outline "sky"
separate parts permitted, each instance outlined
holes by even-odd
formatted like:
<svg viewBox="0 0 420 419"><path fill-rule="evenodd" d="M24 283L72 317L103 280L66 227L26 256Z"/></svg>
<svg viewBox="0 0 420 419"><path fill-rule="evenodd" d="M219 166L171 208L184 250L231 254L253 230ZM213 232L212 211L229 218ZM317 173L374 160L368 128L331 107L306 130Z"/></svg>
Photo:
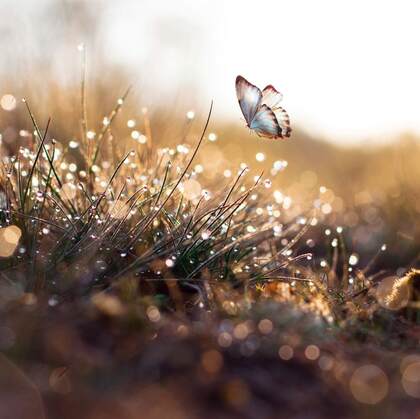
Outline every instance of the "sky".
<svg viewBox="0 0 420 419"><path fill-rule="evenodd" d="M191 106L203 111L208 108L211 98L215 101L215 117L234 120L242 117L235 97L234 80L239 73L261 88L271 83L284 94L284 107L288 110L293 123L309 133L340 143L371 141L386 141L402 132L412 132L420 135L420 27L419 22L420 2L413 0L355 0L347 1L325 0L266 0L262 1L236 0L227 1L217 0L140 0L102 1L91 0L87 3L97 18L92 39L92 49L100 49L109 61L126 67L133 76L141 80L140 86L145 88L147 100L171 101L172 97L185 92ZM52 0L10 2L16 16L22 13L30 14L42 10L41 4L50 5ZM62 4L69 10L77 1L54 0L55 13ZM34 25L30 39L35 39L40 25ZM74 44L84 40L75 35ZM18 7L15 3L26 3L27 7Z"/></svg>

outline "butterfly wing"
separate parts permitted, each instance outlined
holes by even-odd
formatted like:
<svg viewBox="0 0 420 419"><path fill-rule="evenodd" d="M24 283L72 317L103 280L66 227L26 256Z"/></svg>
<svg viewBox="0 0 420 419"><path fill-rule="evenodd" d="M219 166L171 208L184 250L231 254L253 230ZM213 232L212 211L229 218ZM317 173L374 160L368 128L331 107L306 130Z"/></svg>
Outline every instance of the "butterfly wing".
<svg viewBox="0 0 420 419"><path fill-rule="evenodd" d="M250 83L244 78L241 76L237 76L236 81L236 90L237 96L241 110L244 116L248 126L250 127L251 122L255 117L260 106L262 98L262 94L260 89Z"/></svg>
<svg viewBox="0 0 420 419"><path fill-rule="evenodd" d="M276 117L281 132L280 137L290 137L291 134L290 119L286 111L281 107L279 105L283 98L283 95L275 89L272 85L268 85L263 89L262 94L262 99L261 103L266 105L272 110Z"/></svg>
<svg viewBox="0 0 420 419"><path fill-rule="evenodd" d="M266 86L262 92L259 88L248 82L243 76L237 76L236 81L236 89L238 101L248 126L260 136L270 138L281 138L290 137L291 131L289 116L285 110L278 105L284 96L271 85Z"/></svg>
<svg viewBox="0 0 420 419"><path fill-rule="evenodd" d="M259 108L251 122L249 126L252 130L256 132L259 136L269 138L275 138L282 137L282 130L280 127L276 117L274 113L267 105L263 104Z"/></svg>
<svg viewBox="0 0 420 419"><path fill-rule="evenodd" d="M289 116L285 109L282 109L284 108L278 106L277 108L273 108L272 110L275 115L276 118L281 132L281 137L290 137L292 129L291 129Z"/></svg>
<svg viewBox="0 0 420 419"><path fill-rule="evenodd" d="M262 99L261 104L265 104L266 105L271 109L276 108L278 107L283 98L283 95L275 89L272 85L268 85L263 89L262 94Z"/></svg>

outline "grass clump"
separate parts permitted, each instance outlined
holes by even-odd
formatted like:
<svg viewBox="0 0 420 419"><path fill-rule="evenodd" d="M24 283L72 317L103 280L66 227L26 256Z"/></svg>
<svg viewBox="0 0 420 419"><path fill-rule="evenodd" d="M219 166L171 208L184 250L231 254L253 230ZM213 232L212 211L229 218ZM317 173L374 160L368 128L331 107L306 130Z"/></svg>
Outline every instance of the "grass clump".
<svg viewBox="0 0 420 419"><path fill-rule="evenodd" d="M262 172L253 178L244 164L230 181L220 174L207 179L196 161L207 138L212 109L191 143L182 134L175 147L163 146L165 138L154 139L147 111L143 112L144 134L136 128L128 134L115 126L127 98L129 89L100 124L97 135L87 121L85 85L82 81L81 134L64 143L51 136L51 119L42 128L25 100L32 128L22 132L24 143L15 154L2 144L0 180L0 314L0 345L5 354L23 369L30 380L37 382L43 402L56 417L95 417L103 417L115 408L123 419L136 417L133 406L142 406L150 417L163 418L168 411L156 408L156 400L173 411L173 417L275 418L281 408L287 417L302 417L310 410L314 417L395 417L396 412L408 418L417 396L417 381L411 379L419 361L414 353L418 344L418 269L395 276L379 267L387 249L383 246L365 267L360 266L342 227L327 226L318 198L295 206L287 196L270 192L271 182ZM84 401L83 408L66 410L70 396ZM408 389L404 394L392 389L399 384ZM186 129L191 129L191 118L186 120Z"/></svg>
<svg viewBox="0 0 420 419"><path fill-rule="evenodd" d="M209 307L209 288L214 283L226 282L233 288L245 290L266 281L308 281L295 274L295 267L299 260L310 258L310 254L298 255L294 250L299 238L305 234L307 226L314 218L297 217L293 220L283 220L280 214L281 206L270 199L265 190L269 181L260 176L250 180L245 166L239 170L235 179L229 183L218 183L216 191L207 189L192 165L202 143L210 120L211 109L201 134L192 146L180 143L175 149L153 147L151 133L131 143L132 149L119 145L111 124L125 101L125 95L103 121L101 132L97 137L89 130L80 139L63 144L49 136L50 119L44 129L40 128L29 106L25 101L34 129L33 133L27 133L27 144L14 156L3 154L1 228L5 233L14 227L19 236L19 240L10 239L10 254L0 261L2 271L11 283L17 283L24 292L49 294L58 299L89 294L93 290L103 290L113 286L122 278L130 278L138 282L144 293L166 295L173 303L184 304L175 300L181 296L180 288L196 296L204 306ZM266 207L268 216L259 216L261 205Z"/></svg>

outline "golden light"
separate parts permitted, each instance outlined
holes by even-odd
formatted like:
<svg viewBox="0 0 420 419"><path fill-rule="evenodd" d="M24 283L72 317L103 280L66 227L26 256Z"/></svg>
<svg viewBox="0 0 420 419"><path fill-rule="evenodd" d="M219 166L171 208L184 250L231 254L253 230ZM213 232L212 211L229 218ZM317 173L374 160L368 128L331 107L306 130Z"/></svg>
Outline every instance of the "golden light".
<svg viewBox="0 0 420 419"><path fill-rule="evenodd" d="M331 356L327 355L324 355L319 358L318 364L321 369L325 371L328 371L332 369L334 365L334 360Z"/></svg>
<svg viewBox="0 0 420 419"><path fill-rule="evenodd" d="M75 199L77 191L76 187L73 183L69 182L63 185L61 190L69 200Z"/></svg>
<svg viewBox="0 0 420 419"><path fill-rule="evenodd" d="M365 365L356 369L352 375L350 382L350 389L354 398L361 403L372 405L374 405L382 401L388 393L389 387L388 379L385 373L376 365L371 364L369 365Z"/></svg>
<svg viewBox="0 0 420 419"><path fill-rule="evenodd" d="M86 135L89 140L93 140L95 138L96 134L94 131L88 131L86 134Z"/></svg>
<svg viewBox="0 0 420 419"><path fill-rule="evenodd" d="M218 173L222 172L225 170L227 162L225 158L226 154L221 152L223 151L213 143L207 143L205 147L205 152L202 153L206 156L200 163L205 165L206 173L207 177L211 177Z"/></svg>
<svg viewBox="0 0 420 419"><path fill-rule="evenodd" d="M5 227L0 229L0 257L8 257L12 256L15 251L17 247L22 234L20 229L16 226L12 225L12 226Z"/></svg>
<svg viewBox="0 0 420 419"><path fill-rule="evenodd" d="M315 360L319 358L320 352L319 348L315 345L308 345L305 350L305 355L307 359L311 360Z"/></svg>
<svg viewBox="0 0 420 419"><path fill-rule="evenodd" d="M69 166L69 171L74 173L75 172L77 171L77 165L74 163L70 163Z"/></svg>
<svg viewBox="0 0 420 419"><path fill-rule="evenodd" d="M213 141L212 142L216 141L218 137L217 138L217 134L213 133L210 133L208 136L209 141Z"/></svg>
<svg viewBox="0 0 420 419"><path fill-rule="evenodd" d="M276 203L281 204L283 202L284 196L281 191L275 190L273 194L274 198L276 202Z"/></svg>
<svg viewBox="0 0 420 419"><path fill-rule="evenodd" d="M420 398L420 360L409 364L405 369L403 373L402 380L402 385L406 393L410 396L416 398Z"/></svg>
<svg viewBox="0 0 420 419"><path fill-rule="evenodd" d="M326 215L331 213L332 211L332 206L328 203L326 203L322 205L321 210L323 214L327 214Z"/></svg>
<svg viewBox="0 0 420 419"><path fill-rule="evenodd" d="M200 164L196 164L198 165L195 165L194 170L196 173L202 173L204 171L204 167Z"/></svg>
<svg viewBox="0 0 420 419"><path fill-rule="evenodd" d="M161 316L159 309L156 306L152 305L147 308L146 313L150 321L154 322L158 322L160 320Z"/></svg>
<svg viewBox="0 0 420 419"><path fill-rule="evenodd" d="M383 307L390 310L399 310L407 305L410 300L411 292L411 288L408 282L403 279L396 276L391 276L382 280L378 286L376 292L376 297L379 304Z"/></svg>
<svg viewBox="0 0 420 419"><path fill-rule="evenodd" d="M133 130L131 133L131 138L135 140L138 140L140 136L140 132L136 130Z"/></svg>
<svg viewBox="0 0 420 419"><path fill-rule="evenodd" d="M401 362L400 369L401 374L404 374L405 369L411 364L418 362L420 362L420 354L412 354L404 357Z"/></svg>
<svg viewBox="0 0 420 419"><path fill-rule="evenodd" d="M258 324L258 328L261 333L264 334L268 334L272 332L273 328L273 324L271 320L267 319L262 319Z"/></svg>
<svg viewBox="0 0 420 419"><path fill-rule="evenodd" d="M200 183L197 181L193 179L189 179L182 184L181 190L184 197L188 200L194 200L199 198L201 194L202 189Z"/></svg>
<svg viewBox="0 0 420 419"><path fill-rule="evenodd" d="M239 324L235 326L233 334L236 339L243 340L248 336L249 332L247 327L245 323L239 323Z"/></svg>
<svg viewBox="0 0 420 419"><path fill-rule="evenodd" d="M293 356L293 354L294 352L292 347L288 345L282 345L279 349L278 353L279 357L283 360L290 360Z"/></svg>
<svg viewBox="0 0 420 419"><path fill-rule="evenodd" d="M144 135L140 135L138 138L138 142L141 144L145 144L147 141L147 137Z"/></svg>
<svg viewBox="0 0 420 419"><path fill-rule="evenodd" d="M258 152L255 157L258 162L263 162L265 159L265 154L261 152Z"/></svg>
<svg viewBox="0 0 420 419"><path fill-rule="evenodd" d="M288 166L288 162L285 160L278 160L273 163L273 168L279 171L284 169Z"/></svg>
<svg viewBox="0 0 420 419"><path fill-rule="evenodd" d="M222 332L218 337L218 343L220 346L225 348L230 346L232 343L232 336L227 332Z"/></svg>
<svg viewBox="0 0 420 419"><path fill-rule="evenodd" d="M111 209L110 214L111 212L111 217L115 219L121 219L125 217L129 211L130 209L129 205L124 202L120 201L115 201L117 202L112 203Z"/></svg>
<svg viewBox="0 0 420 419"><path fill-rule="evenodd" d="M351 254L349 258L349 264L353 266L357 264L359 260L359 258L357 254Z"/></svg>
<svg viewBox="0 0 420 419"><path fill-rule="evenodd" d="M104 293L98 293L93 296L91 300L94 306L101 312L108 316L121 316L124 312L124 308L120 300L116 297L112 295L102 294Z"/></svg>
<svg viewBox="0 0 420 419"><path fill-rule="evenodd" d="M6 95L3 95L0 101L0 104L2 108L6 111L13 111L16 107L16 103L17 103L16 99L13 95L9 94L4 94Z"/></svg>
<svg viewBox="0 0 420 419"><path fill-rule="evenodd" d="M165 263L168 268L169 266L169 268L173 267L175 263L174 262L172 259L166 259Z"/></svg>

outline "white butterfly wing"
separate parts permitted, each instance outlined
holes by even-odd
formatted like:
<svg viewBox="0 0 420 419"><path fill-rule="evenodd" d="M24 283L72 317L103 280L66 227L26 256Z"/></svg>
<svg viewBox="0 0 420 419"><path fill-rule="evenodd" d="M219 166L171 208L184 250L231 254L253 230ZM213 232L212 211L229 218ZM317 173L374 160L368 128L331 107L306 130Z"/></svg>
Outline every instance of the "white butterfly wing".
<svg viewBox="0 0 420 419"><path fill-rule="evenodd" d="M275 115L276 118L281 132L281 137L290 137L292 129L291 130L290 119L288 113L283 108L279 107L272 109L272 110Z"/></svg>
<svg viewBox="0 0 420 419"><path fill-rule="evenodd" d="M283 95L275 89L272 85L268 85L263 89L262 94L262 99L261 104L266 104L269 108L273 109L279 107L279 103L283 100Z"/></svg>
<svg viewBox="0 0 420 419"><path fill-rule="evenodd" d="M248 126L250 127L252 121L255 117L258 110L260 106L262 98L262 94L260 89L250 83L244 78L241 76L237 76L236 81L236 90L237 96L241 110L244 116Z"/></svg>
<svg viewBox="0 0 420 419"><path fill-rule="evenodd" d="M281 132L280 137L290 137L291 134L290 119L286 111L281 107L279 105L283 98L283 95L275 89L272 85L268 85L263 89L262 94L263 95L261 103L266 105L272 110L276 117Z"/></svg>
<svg viewBox="0 0 420 419"><path fill-rule="evenodd" d="M256 132L259 136L263 137L272 138L277 138L282 136L282 130L279 125L276 117L273 111L267 106L262 104L256 113L249 126L252 130Z"/></svg>

